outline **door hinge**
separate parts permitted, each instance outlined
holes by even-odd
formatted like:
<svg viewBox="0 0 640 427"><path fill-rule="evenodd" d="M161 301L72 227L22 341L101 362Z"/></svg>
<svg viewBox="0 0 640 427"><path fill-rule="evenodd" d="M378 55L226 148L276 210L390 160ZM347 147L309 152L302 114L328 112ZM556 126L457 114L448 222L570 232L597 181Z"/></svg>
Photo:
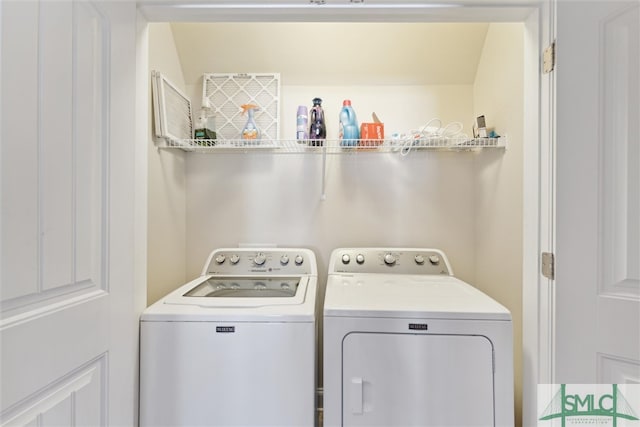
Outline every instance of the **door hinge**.
<svg viewBox="0 0 640 427"><path fill-rule="evenodd" d="M541 271L543 276L551 280L555 280L555 254L547 252L542 253Z"/></svg>
<svg viewBox="0 0 640 427"><path fill-rule="evenodd" d="M543 73L547 74L553 71L555 67L556 61L556 45L555 40L551 45L546 48L543 53Z"/></svg>

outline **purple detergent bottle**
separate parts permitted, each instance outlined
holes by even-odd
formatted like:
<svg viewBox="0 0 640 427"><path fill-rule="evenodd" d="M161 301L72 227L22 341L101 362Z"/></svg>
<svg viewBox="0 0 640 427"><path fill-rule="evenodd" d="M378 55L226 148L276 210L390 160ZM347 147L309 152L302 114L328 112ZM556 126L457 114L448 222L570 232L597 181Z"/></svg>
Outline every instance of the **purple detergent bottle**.
<svg viewBox="0 0 640 427"><path fill-rule="evenodd" d="M322 146L326 137L326 131L324 115L321 105L322 99L318 98L313 98L313 106L310 111L309 118L310 120L309 145L314 146Z"/></svg>

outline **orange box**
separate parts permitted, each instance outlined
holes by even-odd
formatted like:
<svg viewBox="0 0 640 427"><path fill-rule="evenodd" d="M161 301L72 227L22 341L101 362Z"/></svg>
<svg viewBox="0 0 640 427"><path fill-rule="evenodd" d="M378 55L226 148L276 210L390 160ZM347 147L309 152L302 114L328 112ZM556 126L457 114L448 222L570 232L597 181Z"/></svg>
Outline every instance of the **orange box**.
<svg viewBox="0 0 640 427"><path fill-rule="evenodd" d="M382 144L384 139L384 123L362 123L360 130L360 140L358 145L361 146L374 148Z"/></svg>

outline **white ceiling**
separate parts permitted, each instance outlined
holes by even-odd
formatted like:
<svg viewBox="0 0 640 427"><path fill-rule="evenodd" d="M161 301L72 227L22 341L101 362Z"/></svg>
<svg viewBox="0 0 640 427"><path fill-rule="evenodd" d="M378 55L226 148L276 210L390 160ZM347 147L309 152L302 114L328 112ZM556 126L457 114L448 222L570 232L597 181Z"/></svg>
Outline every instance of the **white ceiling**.
<svg viewBox="0 0 640 427"><path fill-rule="evenodd" d="M250 23L175 23L171 25L184 75L187 84L196 84L205 72L235 73L280 72L282 83L287 85L412 84L473 84L489 23Z"/></svg>

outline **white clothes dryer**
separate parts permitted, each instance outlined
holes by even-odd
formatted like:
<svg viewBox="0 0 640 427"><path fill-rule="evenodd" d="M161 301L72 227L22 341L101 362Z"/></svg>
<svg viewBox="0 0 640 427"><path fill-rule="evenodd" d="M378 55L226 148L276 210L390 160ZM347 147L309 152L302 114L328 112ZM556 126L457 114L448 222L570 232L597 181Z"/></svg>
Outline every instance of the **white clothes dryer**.
<svg viewBox="0 0 640 427"><path fill-rule="evenodd" d="M292 248L225 248L214 250L210 255L199 278L179 288L145 310L141 317L140 426L314 426L316 417L316 320L317 265L314 253L308 249Z"/></svg>
<svg viewBox="0 0 640 427"><path fill-rule="evenodd" d="M329 427L342 426L412 426L429 427L514 426L512 323L510 314L507 309L472 286L454 277L445 253L434 249L343 248L333 251L330 261L324 305L324 366L324 425Z"/></svg>

